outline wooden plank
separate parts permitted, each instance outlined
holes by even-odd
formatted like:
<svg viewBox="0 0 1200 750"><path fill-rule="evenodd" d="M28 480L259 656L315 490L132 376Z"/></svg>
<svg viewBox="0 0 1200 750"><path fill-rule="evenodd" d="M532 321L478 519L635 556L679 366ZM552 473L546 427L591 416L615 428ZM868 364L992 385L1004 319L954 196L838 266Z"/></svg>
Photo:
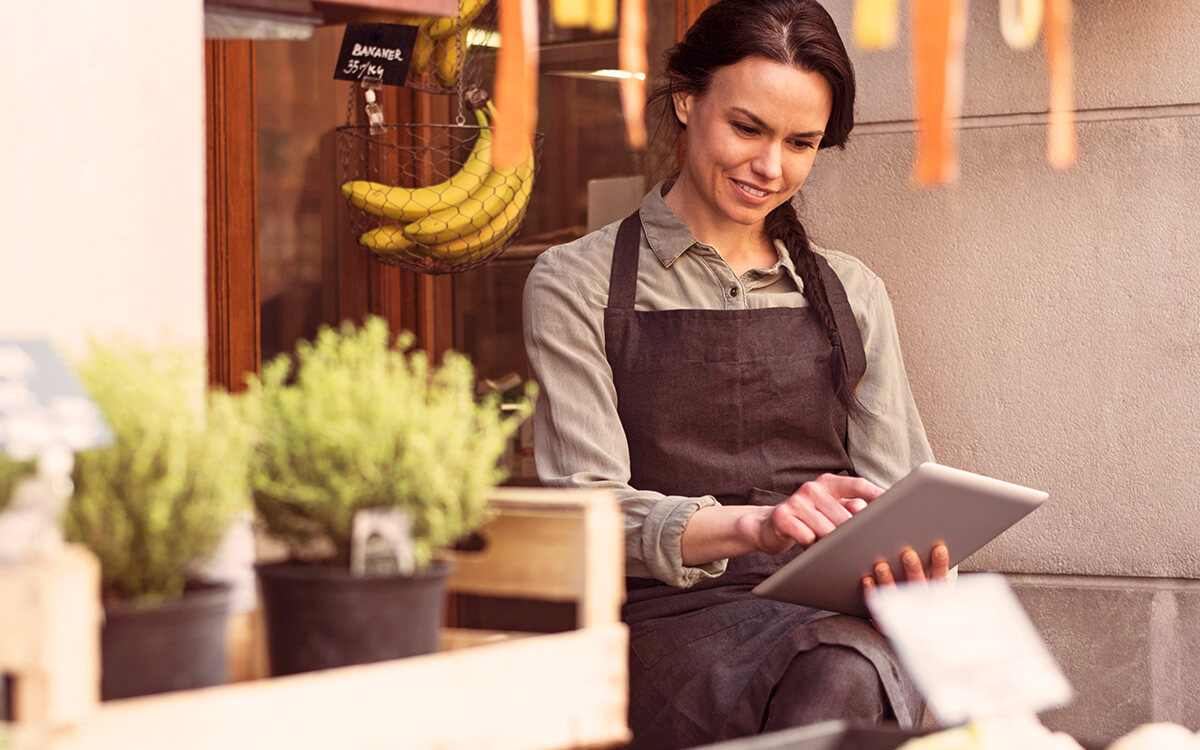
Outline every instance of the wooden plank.
<svg viewBox="0 0 1200 750"><path fill-rule="evenodd" d="M492 506L502 511L507 510L535 509L544 510L555 509L582 512L590 505L598 503L603 504L615 504L615 498L609 490L592 490L534 487L500 486L492 489L489 500Z"/></svg>
<svg viewBox="0 0 1200 750"><path fill-rule="evenodd" d="M605 623L620 621L620 612L625 593L624 570L624 537L622 512L615 501L588 503L585 512L585 524L587 531L584 540L582 567L584 572L583 591L578 603L577 614L579 627L588 627Z"/></svg>
<svg viewBox="0 0 1200 750"><path fill-rule="evenodd" d="M608 491L591 491L508 487L495 489L491 503L501 514L478 532L488 546L479 553L454 553L456 567L447 584L451 591L463 594L579 602L579 626L617 622L623 594L623 521L614 497Z"/></svg>
<svg viewBox="0 0 1200 750"><path fill-rule="evenodd" d="M73 544L51 558L17 566L0 567L0 659L0 670L14 677L14 713L16 722L26 724L60 725L82 720L99 701L99 639L101 616L99 600L99 567L94 556Z"/></svg>
<svg viewBox="0 0 1200 750"><path fill-rule="evenodd" d="M481 553L454 553L455 568L447 583L449 590L457 593L540 599L555 601L575 601L582 596L584 589L584 559L585 517L577 511L547 510L507 510L478 532L488 544Z"/></svg>
<svg viewBox="0 0 1200 750"><path fill-rule="evenodd" d="M250 611L234 612L229 615L227 623L227 665L229 682L239 682L267 677L269 673L268 653L266 646L265 627L261 610L256 608Z"/></svg>
<svg viewBox="0 0 1200 750"><path fill-rule="evenodd" d="M505 631L461 628L443 628L439 635L439 650L444 652L495 644L520 638L534 637L535 634L512 631Z"/></svg>
<svg viewBox="0 0 1200 750"><path fill-rule="evenodd" d="M247 41L209 41L205 44L207 156L207 304L209 384L235 391L243 389L245 376L260 370L260 318L257 208L257 136L253 42Z"/></svg>
<svg viewBox="0 0 1200 750"><path fill-rule="evenodd" d="M269 747L310 750L402 747L413 750L487 747L493 750L524 750L614 745L627 741L627 628L620 622L566 633L521 639L466 650L188 692L105 703L89 722L60 735L48 746L56 750L98 750L102 748L171 748L175 750L256 750Z"/></svg>

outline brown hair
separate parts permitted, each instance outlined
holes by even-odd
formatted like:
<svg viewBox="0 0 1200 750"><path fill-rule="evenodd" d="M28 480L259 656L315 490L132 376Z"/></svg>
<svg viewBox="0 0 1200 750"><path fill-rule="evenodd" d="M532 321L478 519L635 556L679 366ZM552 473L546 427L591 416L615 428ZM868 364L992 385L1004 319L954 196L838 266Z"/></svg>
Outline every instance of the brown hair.
<svg viewBox="0 0 1200 750"><path fill-rule="evenodd" d="M663 118L672 117L677 127L684 128L671 104L674 94L705 95L715 71L752 56L822 75L832 90L832 109L819 148L844 147L854 123L853 110L856 87L852 65L833 20L817 0L721 0L704 10L679 43L668 50L666 62L667 82L652 95L651 102L665 102ZM784 243L804 284L804 294L823 325L831 347L830 370L836 396L851 415L859 410L849 379L844 350L817 261L795 208L789 200L768 214L765 223L766 236Z"/></svg>

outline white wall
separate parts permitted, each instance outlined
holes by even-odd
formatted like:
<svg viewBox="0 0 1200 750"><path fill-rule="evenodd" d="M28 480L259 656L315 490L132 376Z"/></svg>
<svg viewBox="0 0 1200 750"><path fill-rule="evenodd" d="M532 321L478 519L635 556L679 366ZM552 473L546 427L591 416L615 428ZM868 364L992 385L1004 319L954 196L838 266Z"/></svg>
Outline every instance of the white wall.
<svg viewBox="0 0 1200 750"><path fill-rule="evenodd" d="M5 2L0 41L0 337L48 337L67 352L78 351L88 335L118 331L149 340L164 340L203 348L205 340L205 169L203 16L201 0L62 0L51 7L33 2Z"/></svg>

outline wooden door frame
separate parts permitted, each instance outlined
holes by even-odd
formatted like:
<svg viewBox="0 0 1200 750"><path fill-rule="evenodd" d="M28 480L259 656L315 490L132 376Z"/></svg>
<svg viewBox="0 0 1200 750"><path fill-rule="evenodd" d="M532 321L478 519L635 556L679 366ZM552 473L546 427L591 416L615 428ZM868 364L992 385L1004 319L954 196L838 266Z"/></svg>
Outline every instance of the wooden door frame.
<svg viewBox="0 0 1200 750"><path fill-rule="evenodd" d="M207 249L206 276L208 343L208 373L210 386L233 391L242 389L247 375L258 373L261 365L258 242L256 203L257 179L257 133L253 43L245 40L210 40L205 42L207 167Z"/></svg>

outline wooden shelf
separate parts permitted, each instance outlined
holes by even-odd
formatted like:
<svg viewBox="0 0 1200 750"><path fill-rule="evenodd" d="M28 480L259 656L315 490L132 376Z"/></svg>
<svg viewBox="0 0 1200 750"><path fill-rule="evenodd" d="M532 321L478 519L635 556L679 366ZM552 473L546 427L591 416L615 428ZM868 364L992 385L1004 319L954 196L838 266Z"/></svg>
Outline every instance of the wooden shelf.
<svg viewBox="0 0 1200 750"><path fill-rule="evenodd" d="M111 748L171 748L175 750L256 750L267 747L314 750L396 747L423 750L489 747L494 750L545 750L620 746L628 741L627 629L619 618L623 587L623 528L620 510L611 492L501 487L490 498L496 516L478 532L486 544L480 552L454 553L456 569L447 583L451 593L575 602L576 629L547 635L489 630L445 629L441 653L286 677L253 679L225 686L98 703L98 574L91 556L79 549L52 563L0 572L0 667L25 683L12 733L17 746L69 750L107 750ZM262 638L244 638L246 670L257 675Z"/></svg>
<svg viewBox="0 0 1200 750"><path fill-rule="evenodd" d="M212 38L280 39L301 40L310 37L315 26L348 23L404 23L414 16L455 16L458 9L457 0L205 0L206 35Z"/></svg>
<svg viewBox="0 0 1200 750"><path fill-rule="evenodd" d="M293 750L349 750L353 748L489 748L496 750L613 746L627 741L625 687L627 628L618 622L558 634L532 636L420 657L178 693L104 703L90 720L58 735L50 746L56 750L95 750L113 748L171 748L175 750L255 750L278 747Z"/></svg>
<svg viewBox="0 0 1200 750"><path fill-rule="evenodd" d="M313 5L318 12L331 9L340 9L363 13L388 13L416 15L455 16L458 9L457 0L314 0Z"/></svg>

